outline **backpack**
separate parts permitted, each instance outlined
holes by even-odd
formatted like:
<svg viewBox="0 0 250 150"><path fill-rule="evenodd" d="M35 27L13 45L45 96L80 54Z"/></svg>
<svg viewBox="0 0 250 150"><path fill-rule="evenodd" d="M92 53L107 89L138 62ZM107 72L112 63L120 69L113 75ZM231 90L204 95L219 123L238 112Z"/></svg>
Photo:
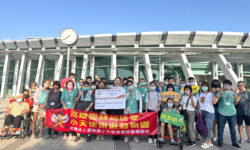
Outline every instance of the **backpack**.
<svg viewBox="0 0 250 150"><path fill-rule="evenodd" d="M206 136L208 132L208 130L204 122L202 116L203 118L202 114L199 113L197 116L196 123L196 129L199 134L203 136Z"/></svg>

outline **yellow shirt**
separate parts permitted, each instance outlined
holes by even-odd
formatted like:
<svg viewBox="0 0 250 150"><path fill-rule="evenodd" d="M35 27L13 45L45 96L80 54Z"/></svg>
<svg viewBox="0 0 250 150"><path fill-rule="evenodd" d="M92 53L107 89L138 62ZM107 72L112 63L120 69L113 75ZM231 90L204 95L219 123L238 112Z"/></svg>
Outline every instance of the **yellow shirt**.
<svg viewBox="0 0 250 150"><path fill-rule="evenodd" d="M29 104L25 102L19 103L15 101L13 102L9 105L9 107L11 110L10 109L10 114L11 114L15 117L19 115L21 115L22 111L24 110L28 110L29 108Z"/></svg>

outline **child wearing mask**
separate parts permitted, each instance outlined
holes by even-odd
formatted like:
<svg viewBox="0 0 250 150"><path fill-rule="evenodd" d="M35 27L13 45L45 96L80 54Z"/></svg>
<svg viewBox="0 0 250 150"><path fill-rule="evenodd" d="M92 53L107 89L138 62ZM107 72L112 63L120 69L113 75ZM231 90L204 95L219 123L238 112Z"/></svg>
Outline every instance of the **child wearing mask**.
<svg viewBox="0 0 250 150"><path fill-rule="evenodd" d="M74 89L74 82L71 80L70 80L66 82L66 85L67 89L63 91L61 98L61 102L63 106L63 107L65 110L70 109L72 109L74 105L75 100L77 97L78 93L76 89ZM67 137L67 133L64 133L63 139L61 140L72 140L72 132L70 132L69 135L68 139Z"/></svg>
<svg viewBox="0 0 250 150"><path fill-rule="evenodd" d="M147 93L145 103L146 101L146 112L150 112L154 111L158 112L159 108L161 104L161 98L160 93L156 92L156 84L153 80L150 84L150 91ZM152 135L148 136L148 143L153 144L151 143L156 143L156 141L157 135Z"/></svg>
<svg viewBox="0 0 250 150"><path fill-rule="evenodd" d="M141 77L139 85L138 90L141 95L142 99L142 109L144 113L146 109L146 101L145 103L147 92L148 94L147 84L146 86L145 80L146 79L142 78Z"/></svg>
<svg viewBox="0 0 250 150"><path fill-rule="evenodd" d="M170 140L170 144L176 144L176 142L173 137L173 125L163 122L161 122L161 130L160 128L161 138L159 140L160 142L164 142L165 128L166 125L168 127L168 131L171 139ZM174 104L174 100L172 98L168 98L166 103L165 101L162 105L163 105L163 110L161 111L166 112L178 113L180 112L176 110Z"/></svg>

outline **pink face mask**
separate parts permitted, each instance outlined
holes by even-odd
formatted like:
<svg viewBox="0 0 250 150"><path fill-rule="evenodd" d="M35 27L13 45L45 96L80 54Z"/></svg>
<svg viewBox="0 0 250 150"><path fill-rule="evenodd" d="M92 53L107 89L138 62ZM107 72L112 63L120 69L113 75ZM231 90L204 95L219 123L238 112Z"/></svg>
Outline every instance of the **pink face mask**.
<svg viewBox="0 0 250 150"><path fill-rule="evenodd" d="M73 87L73 85L68 85L67 87L68 89L72 89Z"/></svg>
<svg viewBox="0 0 250 150"><path fill-rule="evenodd" d="M190 90L185 90L185 94L188 95L190 94Z"/></svg>

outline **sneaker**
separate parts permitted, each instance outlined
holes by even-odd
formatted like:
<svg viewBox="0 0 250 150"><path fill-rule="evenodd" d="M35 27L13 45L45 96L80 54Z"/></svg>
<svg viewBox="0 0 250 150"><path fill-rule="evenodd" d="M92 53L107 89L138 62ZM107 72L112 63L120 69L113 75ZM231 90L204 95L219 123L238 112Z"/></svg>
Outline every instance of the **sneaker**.
<svg viewBox="0 0 250 150"><path fill-rule="evenodd" d="M192 141L188 143L187 146L195 146L196 145L195 141Z"/></svg>
<svg viewBox="0 0 250 150"><path fill-rule="evenodd" d="M34 140L35 139L35 135L34 134L32 135L31 136L30 140Z"/></svg>
<svg viewBox="0 0 250 150"><path fill-rule="evenodd" d="M68 140L67 139L67 136L65 134L62 139L64 141Z"/></svg>
<svg viewBox="0 0 250 150"><path fill-rule="evenodd" d="M100 135L97 135L96 137L96 141L100 141L101 137L100 139Z"/></svg>
<svg viewBox="0 0 250 150"><path fill-rule="evenodd" d="M80 136L76 136L76 139L75 137L74 142L78 142L80 140Z"/></svg>
<svg viewBox="0 0 250 150"><path fill-rule="evenodd" d="M213 137L212 139L215 143L217 141L217 137Z"/></svg>
<svg viewBox="0 0 250 150"><path fill-rule="evenodd" d="M249 143L250 143L250 139L249 139L247 140L245 141Z"/></svg>
<svg viewBox="0 0 250 150"><path fill-rule="evenodd" d="M243 143L243 139L241 139L240 138L239 143Z"/></svg>
<svg viewBox="0 0 250 150"><path fill-rule="evenodd" d="M239 144L238 143L234 143L231 145L237 148L241 148Z"/></svg>
<svg viewBox="0 0 250 150"><path fill-rule="evenodd" d="M125 138L124 136L124 142L127 143L128 143L128 139L129 139L127 135Z"/></svg>
<svg viewBox="0 0 250 150"><path fill-rule="evenodd" d="M200 148L207 149L210 147L210 144L204 143L200 146L202 147Z"/></svg>
<svg viewBox="0 0 250 150"><path fill-rule="evenodd" d="M70 141L72 141L73 137L72 139L72 135L69 135L67 140Z"/></svg>
<svg viewBox="0 0 250 150"><path fill-rule="evenodd" d="M137 136L135 136L134 139L135 142L138 143L140 142Z"/></svg>
<svg viewBox="0 0 250 150"><path fill-rule="evenodd" d="M153 144L153 142L152 138L148 138L148 142L149 144Z"/></svg>
<svg viewBox="0 0 250 150"><path fill-rule="evenodd" d="M170 140L170 145L174 145L178 143L173 139Z"/></svg>
<svg viewBox="0 0 250 150"><path fill-rule="evenodd" d="M161 142L164 142L165 141L164 138L160 137L162 138L159 138L160 143Z"/></svg>
<svg viewBox="0 0 250 150"><path fill-rule="evenodd" d="M90 142L91 141L91 137L92 136L88 135L86 141L86 142Z"/></svg>
<svg viewBox="0 0 250 150"><path fill-rule="evenodd" d="M101 139L99 140L104 141L104 135L101 135Z"/></svg>

